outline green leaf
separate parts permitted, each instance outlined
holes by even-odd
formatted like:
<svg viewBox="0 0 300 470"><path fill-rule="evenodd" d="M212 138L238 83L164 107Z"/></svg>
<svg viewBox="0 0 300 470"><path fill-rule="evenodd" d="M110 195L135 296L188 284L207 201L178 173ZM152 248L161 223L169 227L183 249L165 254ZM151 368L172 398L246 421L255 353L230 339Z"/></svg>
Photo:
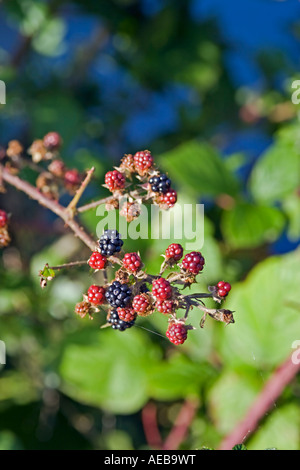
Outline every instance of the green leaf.
<svg viewBox="0 0 300 470"><path fill-rule="evenodd" d="M266 418L254 435L252 436L247 444L249 450L262 450L260 449L273 450L279 449L286 450L299 450L299 432L300 420L299 405L292 403L274 409L270 416L266 416Z"/></svg>
<svg viewBox="0 0 300 470"><path fill-rule="evenodd" d="M246 446L242 444L237 444L239 445L235 445L232 449L233 450L247 450L247 447Z"/></svg>
<svg viewBox="0 0 300 470"><path fill-rule="evenodd" d="M282 205L283 209L287 216L289 221L288 231L288 235L289 239L293 241L297 241L300 237L300 195L292 194L284 200Z"/></svg>
<svg viewBox="0 0 300 470"><path fill-rule="evenodd" d="M58 56L64 52L64 48L62 43L66 30L64 21L60 18L51 18L45 22L41 30L33 39L33 46L36 51L41 54L52 56Z"/></svg>
<svg viewBox="0 0 300 470"><path fill-rule="evenodd" d="M111 329L84 331L73 337L67 345L63 354L60 366L60 370L63 381L62 391L78 401L95 406L99 406L114 413L126 414L135 412L141 408L149 398L148 391L148 376L153 365L161 360L157 348L149 342L146 335L136 328L123 332L116 331Z"/></svg>
<svg viewBox="0 0 300 470"><path fill-rule="evenodd" d="M257 162L252 172L250 182L250 188L254 197L258 201L266 203L272 203L279 200L293 192L299 187L300 163L299 130L299 125L295 124L287 127L281 130L278 134L275 142L263 155Z"/></svg>
<svg viewBox="0 0 300 470"><path fill-rule="evenodd" d="M283 229L285 220L284 216L278 209L265 206L258 206L244 202L237 204L232 210L223 212L222 227L223 234L227 242L231 247L236 249L241 248L252 248L260 245L265 242L271 242L277 239Z"/></svg>
<svg viewBox="0 0 300 470"><path fill-rule="evenodd" d="M55 276L55 271L48 266L49 265L45 265L45 267L40 271L39 275L46 278L54 278Z"/></svg>
<svg viewBox="0 0 300 470"><path fill-rule="evenodd" d="M292 344L297 338L297 334L300 330L300 315L297 306L299 304L300 266L300 249L283 256L271 257L257 265L244 282L234 286L226 303L226 308L234 310L236 323L229 328L220 331L220 338L217 347L227 365L248 365L262 369L274 367L287 358L292 352Z"/></svg>
<svg viewBox="0 0 300 470"><path fill-rule="evenodd" d="M205 383L214 375L211 367L205 364L200 364L192 361L178 352L179 353L175 354L167 361L162 362L152 369L149 379L149 387L151 396L156 399L161 400L173 400L183 398L189 395L198 396L200 386Z"/></svg>
<svg viewBox="0 0 300 470"><path fill-rule="evenodd" d="M255 373L255 371L248 368L241 369L238 371L228 370L223 372L219 379L212 388L208 396L208 403L211 416L218 431L225 435L231 431L243 417L255 398L261 386L261 382Z"/></svg>
<svg viewBox="0 0 300 470"><path fill-rule="evenodd" d="M184 187L184 191L194 196L205 195L210 195L215 196L224 193L234 196L238 190L238 183L236 179L228 169L225 163L214 149L208 144L195 141L191 141L177 147L173 150L165 153L159 159L162 166L168 168L171 179L180 187Z"/></svg>

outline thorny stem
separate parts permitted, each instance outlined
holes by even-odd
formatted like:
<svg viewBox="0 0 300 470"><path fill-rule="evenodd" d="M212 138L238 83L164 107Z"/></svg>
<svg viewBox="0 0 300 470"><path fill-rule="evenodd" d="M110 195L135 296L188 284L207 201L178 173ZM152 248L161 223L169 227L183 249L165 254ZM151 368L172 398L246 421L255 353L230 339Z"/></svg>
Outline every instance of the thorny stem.
<svg viewBox="0 0 300 470"><path fill-rule="evenodd" d="M76 207L83 193L90 182L95 169L93 166L90 170L88 170L87 174L84 180L81 184L79 188L76 192L75 195L72 200L68 206L66 210L70 211L73 215L74 215Z"/></svg>
<svg viewBox="0 0 300 470"><path fill-rule="evenodd" d="M50 266L47 264L46 263L46 268L54 270L58 270L71 267L83 265L85 264L86 266L87 262L88 261L84 260L82 261L76 261L56 266Z"/></svg>
<svg viewBox="0 0 300 470"><path fill-rule="evenodd" d="M44 195L36 188L27 182L22 180L17 176L12 174L3 167L3 165L0 165L0 179L15 187L17 189L23 192L43 206L47 208L61 218L65 222L78 238L80 238L83 242L88 247L93 251L95 249L96 243L86 231L79 225L77 221L70 217L70 213L61 205L58 202L51 200Z"/></svg>
<svg viewBox="0 0 300 470"><path fill-rule="evenodd" d="M77 212L81 213L99 206L100 205L105 204L111 202L114 198L114 196L108 196L110 197L103 198L97 201L92 202L84 205L77 208Z"/></svg>
<svg viewBox="0 0 300 470"><path fill-rule="evenodd" d="M180 411L177 417L174 425L166 439L162 447L162 450L177 450L182 441L183 442L186 436L189 427L193 420L198 408L198 400L186 399L182 406Z"/></svg>
<svg viewBox="0 0 300 470"><path fill-rule="evenodd" d="M157 408L154 403L148 402L142 410L142 422L146 440L149 446L155 449L161 449L163 444L162 440L157 423Z"/></svg>
<svg viewBox="0 0 300 470"><path fill-rule="evenodd" d="M262 390L248 411L244 418L233 430L229 435L224 438L219 447L220 450L230 450L237 444L242 444L257 427L260 421L274 404L276 400L280 397L283 391L286 387L296 376L300 371L300 363L297 364L292 362L292 357L288 357L274 372L267 382Z"/></svg>

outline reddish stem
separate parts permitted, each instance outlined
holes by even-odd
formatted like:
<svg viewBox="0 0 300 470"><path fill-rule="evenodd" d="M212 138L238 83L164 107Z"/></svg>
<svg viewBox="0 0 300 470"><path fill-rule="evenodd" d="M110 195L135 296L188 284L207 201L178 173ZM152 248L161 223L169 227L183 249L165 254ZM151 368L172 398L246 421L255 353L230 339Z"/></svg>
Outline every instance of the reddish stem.
<svg viewBox="0 0 300 470"><path fill-rule="evenodd" d="M38 202L42 205L50 210L64 220L64 221L74 233L77 237L81 239L91 250L95 250L96 243L75 220L70 216L70 212L66 210L66 208L60 205L58 202L51 200L44 195L36 188L28 183L29 182L24 181L17 176L12 174L0 164L0 174L3 180L18 189L22 191L30 197Z"/></svg>
<svg viewBox="0 0 300 470"><path fill-rule="evenodd" d="M196 413L198 406L198 401L189 399L184 402L184 403L178 415L174 425L166 439L162 447L163 450L176 450L185 438L189 427Z"/></svg>
<svg viewBox="0 0 300 470"><path fill-rule="evenodd" d="M147 443L151 448L160 449L162 448L162 441L159 430L157 424L157 411L155 403L149 403L142 409L142 419L143 427Z"/></svg>
<svg viewBox="0 0 300 470"><path fill-rule="evenodd" d="M229 435L224 438L219 447L220 450L231 450L235 445L240 444L256 429L260 421L274 404L285 388L290 383L300 370L300 364L294 364L290 356L286 361L277 368L269 379L244 418Z"/></svg>

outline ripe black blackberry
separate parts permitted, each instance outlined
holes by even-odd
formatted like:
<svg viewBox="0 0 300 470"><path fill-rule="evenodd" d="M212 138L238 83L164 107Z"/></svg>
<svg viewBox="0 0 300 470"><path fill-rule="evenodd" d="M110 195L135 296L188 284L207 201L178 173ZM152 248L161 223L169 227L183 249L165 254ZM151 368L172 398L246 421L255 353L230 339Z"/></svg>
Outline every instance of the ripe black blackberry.
<svg viewBox="0 0 300 470"><path fill-rule="evenodd" d="M111 256L116 253L120 252L123 245L123 241L120 237L119 231L115 230L105 230L103 234L100 238L99 243L100 251L102 255L107 257Z"/></svg>
<svg viewBox="0 0 300 470"><path fill-rule="evenodd" d="M122 284L118 281L114 281L108 288L105 294L105 296L110 305L115 308L119 307L123 308L127 306L130 302L131 298L131 291L129 287L125 284Z"/></svg>
<svg viewBox="0 0 300 470"><path fill-rule="evenodd" d="M110 323L113 329L117 329L120 331L124 331L128 328L132 327L134 325L135 321L135 320L129 321L131 322L124 321L120 319L118 314L116 310L113 310L109 315L107 319L108 323Z"/></svg>
<svg viewBox="0 0 300 470"><path fill-rule="evenodd" d="M167 193L171 186L171 181L166 174L162 174L160 175L154 176L150 178L149 182L151 186L152 191L156 193L160 193L164 194Z"/></svg>

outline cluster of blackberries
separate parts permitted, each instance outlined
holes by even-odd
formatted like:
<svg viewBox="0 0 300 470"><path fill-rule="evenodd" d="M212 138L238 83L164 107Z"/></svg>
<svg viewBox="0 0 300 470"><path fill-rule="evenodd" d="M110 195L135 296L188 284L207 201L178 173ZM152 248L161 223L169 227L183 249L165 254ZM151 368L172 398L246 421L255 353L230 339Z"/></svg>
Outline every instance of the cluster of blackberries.
<svg viewBox="0 0 300 470"><path fill-rule="evenodd" d="M120 319L118 314L117 310L112 310L107 319L107 322L111 324L111 326L113 329L117 329L120 331L124 331L129 328L130 328L134 325L135 321L136 320L128 321L130 322L126 321Z"/></svg>
<svg viewBox="0 0 300 470"><path fill-rule="evenodd" d="M103 234L100 238L99 243L100 253L104 256L108 257L111 256L116 253L120 252L124 242L123 241L120 237L120 235L117 230L105 230Z"/></svg>
<svg viewBox="0 0 300 470"><path fill-rule="evenodd" d="M130 289L126 284L122 284L118 281L114 281L108 288L105 294L106 299L111 306L115 308L119 307L123 308L127 306L129 303L131 299L131 294L132 294Z"/></svg>
<svg viewBox="0 0 300 470"><path fill-rule="evenodd" d="M154 176L149 179L149 182L151 186L152 191L156 193L166 194L169 190L171 187L171 181L166 174L162 174L160 175Z"/></svg>

